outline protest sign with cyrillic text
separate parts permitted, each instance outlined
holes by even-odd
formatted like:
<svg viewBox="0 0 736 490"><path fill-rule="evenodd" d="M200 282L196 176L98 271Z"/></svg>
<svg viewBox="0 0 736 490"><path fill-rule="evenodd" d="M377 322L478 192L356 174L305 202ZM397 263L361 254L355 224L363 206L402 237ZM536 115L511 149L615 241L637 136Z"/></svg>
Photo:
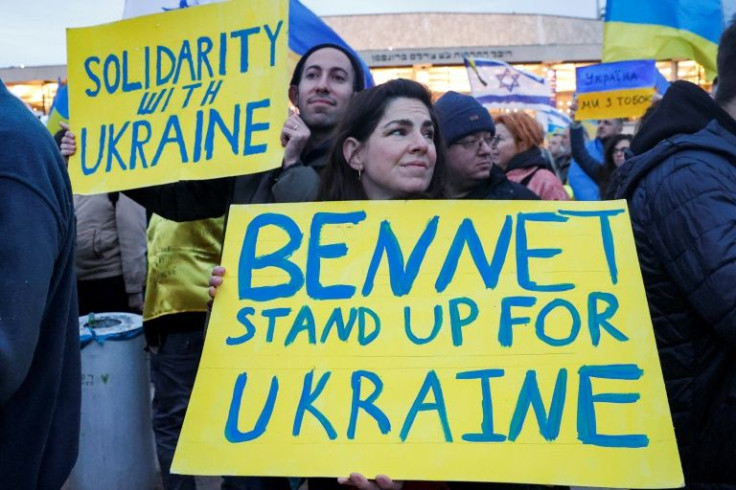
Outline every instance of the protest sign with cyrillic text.
<svg viewBox="0 0 736 490"><path fill-rule="evenodd" d="M652 98L656 92L657 76L656 66L654 60L636 60L597 64L576 68L577 104L576 119L581 120L617 118L622 117L641 117L652 103Z"/></svg>

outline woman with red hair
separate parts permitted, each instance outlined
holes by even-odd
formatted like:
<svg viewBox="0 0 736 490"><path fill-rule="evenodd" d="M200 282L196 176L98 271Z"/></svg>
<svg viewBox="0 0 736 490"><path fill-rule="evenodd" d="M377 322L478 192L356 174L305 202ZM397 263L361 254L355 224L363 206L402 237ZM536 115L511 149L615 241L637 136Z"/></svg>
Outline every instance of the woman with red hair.
<svg viewBox="0 0 736 490"><path fill-rule="evenodd" d="M509 180L522 184L545 200L569 200L569 196L548 161L544 159L540 149L544 139L544 131L540 124L532 117L524 113L517 112L500 115L496 119L496 135L493 141L492 151L493 163L497 165L504 170Z"/></svg>

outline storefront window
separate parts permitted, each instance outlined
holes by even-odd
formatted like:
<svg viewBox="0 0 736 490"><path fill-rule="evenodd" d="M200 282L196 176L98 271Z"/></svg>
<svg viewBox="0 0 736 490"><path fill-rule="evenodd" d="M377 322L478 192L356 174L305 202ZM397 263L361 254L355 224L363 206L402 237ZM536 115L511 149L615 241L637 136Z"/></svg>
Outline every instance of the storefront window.
<svg viewBox="0 0 736 490"><path fill-rule="evenodd" d="M7 84L8 90L29 105L34 112L39 116L48 114L54 99L58 86L58 82L36 81L30 81L26 83Z"/></svg>

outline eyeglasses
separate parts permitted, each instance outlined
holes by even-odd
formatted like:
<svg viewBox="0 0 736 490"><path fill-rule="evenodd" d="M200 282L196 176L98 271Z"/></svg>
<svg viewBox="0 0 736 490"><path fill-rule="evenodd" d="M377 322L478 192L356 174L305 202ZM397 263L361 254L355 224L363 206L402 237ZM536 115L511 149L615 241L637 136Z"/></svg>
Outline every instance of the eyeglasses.
<svg viewBox="0 0 736 490"><path fill-rule="evenodd" d="M476 151L482 147L482 143L484 143L490 147L498 140L492 136L488 135L480 138L476 137L464 138L452 144L454 145L458 145L467 150L476 150Z"/></svg>
<svg viewBox="0 0 736 490"><path fill-rule="evenodd" d="M613 154L625 154L626 152L629 148L617 148L613 149Z"/></svg>

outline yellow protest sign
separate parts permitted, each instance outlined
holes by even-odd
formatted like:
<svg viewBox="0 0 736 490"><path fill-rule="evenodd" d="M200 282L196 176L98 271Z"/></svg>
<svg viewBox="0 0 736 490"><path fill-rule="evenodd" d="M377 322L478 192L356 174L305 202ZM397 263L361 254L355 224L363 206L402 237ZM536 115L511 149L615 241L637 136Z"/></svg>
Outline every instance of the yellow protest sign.
<svg viewBox="0 0 736 490"><path fill-rule="evenodd" d="M230 0L230 1L135 18L96 27L69 30L67 36L71 126L77 137L77 152L70 161L69 168L75 193L86 194L127 189L181 180L204 179L264 171L279 165L283 151L279 142L280 127L287 116L288 57L287 52L288 4L286 0Z"/></svg>
<svg viewBox="0 0 736 490"><path fill-rule="evenodd" d="M647 88L631 89L602 92L581 93L577 97L578 108L576 114L576 119L580 120L595 119L604 119L620 117L641 117L651 105L656 88Z"/></svg>
<svg viewBox="0 0 736 490"><path fill-rule="evenodd" d="M383 474L406 480L487 481L640 488L681 486L683 477L625 202L387 201L238 206L231 208L223 258L227 273L216 300L193 393L173 464L174 472L192 474L336 476L356 471L368 476Z"/></svg>

